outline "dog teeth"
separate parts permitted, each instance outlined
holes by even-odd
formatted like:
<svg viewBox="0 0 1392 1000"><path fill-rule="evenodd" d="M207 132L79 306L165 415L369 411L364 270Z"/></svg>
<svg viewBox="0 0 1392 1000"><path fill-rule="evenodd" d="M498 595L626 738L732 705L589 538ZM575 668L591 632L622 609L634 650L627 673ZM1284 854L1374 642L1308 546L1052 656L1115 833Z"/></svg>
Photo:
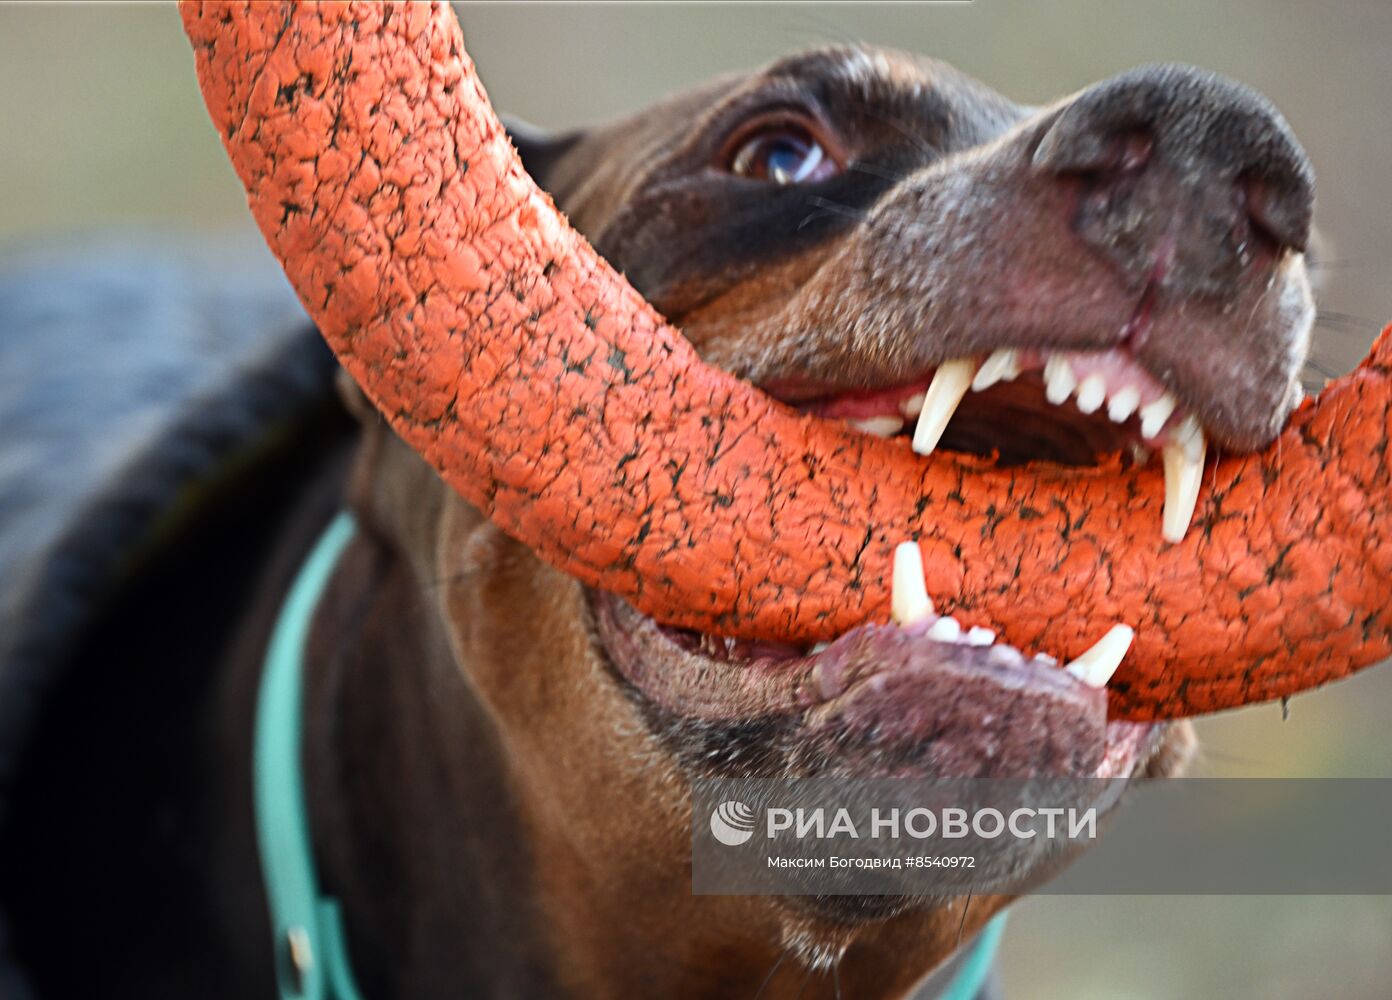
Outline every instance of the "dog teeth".
<svg viewBox="0 0 1392 1000"><path fill-rule="evenodd" d="M1053 355L1047 360L1044 371L1046 397L1051 404L1060 405L1068 399L1078 384L1071 366L1066 359L1058 355Z"/></svg>
<svg viewBox="0 0 1392 1000"><path fill-rule="evenodd" d="M1119 624L1113 626L1096 644L1066 666L1067 672L1084 683L1095 688L1104 688L1122 661L1134 638L1134 632L1129 626Z"/></svg>
<svg viewBox="0 0 1392 1000"><path fill-rule="evenodd" d="M1079 385L1075 404L1079 411L1085 414L1091 414L1097 411L1106 398L1106 384L1105 377L1100 373L1094 373L1087 376Z"/></svg>
<svg viewBox="0 0 1392 1000"><path fill-rule="evenodd" d="M1171 433L1170 442L1177 444L1183 444L1192 450L1203 447L1204 437L1202 427L1195 415L1191 414L1185 417L1174 429Z"/></svg>
<svg viewBox="0 0 1392 1000"><path fill-rule="evenodd" d="M891 619L900 626L908 626L921 621L934 612L933 604L926 591L921 553L917 542L908 541L897 546L894 553L892 574Z"/></svg>
<svg viewBox="0 0 1392 1000"><path fill-rule="evenodd" d="M966 643L971 646L988 646L993 644L996 638L996 633L991 629L979 626L974 626L967 631L964 637Z"/></svg>
<svg viewBox="0 0 1392 1000"><path fill-rule="evenodd" d="M912 448L918 454L927 455L932 453L961 401L971 384L977 366L972 359L962 358L945 362L939 366L927 391L913 436Z"/></svg>
<svg viewBox="0 0 1392 1000"><path fill-rule="evenodd" d="M1107 411L1109 419L1116 423L1124 423L1135 411L1139 404L1140 394L1138 389L1133 386L1126 386L1114 394L1109 401Z"/></svg>
<svg viewBox="0 0 1392 1000"><path fill-rule="evenodd" d="M1197 418L1191 414L1169 426L1180 406L1173 393L1165 391L1142 406L1142 399L1160 391L1153 378L1127 367L1124 359L1109 355L1072 359L1065 353L1055 353L1045 358L1043 376L1046 399L1055 407L1071 399L1082 414L1095 414L1104 408L1109 420L1120 425L1137 416L1142 440L1159 445L1162 432L1166 492L1162 520L1162 536L1171 543L1183 540L1196 508L1206 451L1206 439ZM1021 372L1020 351L1011 347L994 350L980 365L970 358L953 359L940 365L925 394L912 396L900 404L907 419L916 419L912 441L913 451L924 456L933 453L967 391L981 391L998 383L1016 378ZM893 418L876 418L855 423L865 431L888 435ZM1146 464L1150 449L1138 442L1131 442L1136 464Z"/></svg>
<svg viewBox="0 0 1392 1000"><path fill-rule="evenodd" d="M981 391L1001 381L1011 381L1020 374L1018 356L1015 349L1003 348L993 352L975 373L971 385L973 391Z"/></svg>
<svg viewBox="0 0 1392 1000"><path fill-rule="evenodd" d="M1142 436L1148 439L1152 439L1156 437L1177 406L1177 399L1170 393L1166 392L1162 397L1140 408L1141 430Z"/></svg>
<svg viewBox="0 0 1392 1000"><path fill-rule="evenodd" d="M925 633L925 637L932 640L945 642L949 641L955 642L960 640L963 633L960 625L952 616L945 616L937 619Z"/></svg>
<svg viewBox="0 0 1392 1000"><path fill-rule="evenodd" d="M900 417L889 415L882 415L865 418L853 419L846 421L851 426L865 433L880 437L891 437L897 435L903 428L904 422Z"/></svg>
<svg viewBox="0 0 1392 1000"><path fill-rule="evenodd" d="M1191 522L1196 505L1201 482L1206 451L1206 440L1203 430L1196 417L1191 414L1182 420L1163 450L1165 485L1165 497L1162 521L1162 535L1168 542L1177 543L1183 539Z"/></svg>

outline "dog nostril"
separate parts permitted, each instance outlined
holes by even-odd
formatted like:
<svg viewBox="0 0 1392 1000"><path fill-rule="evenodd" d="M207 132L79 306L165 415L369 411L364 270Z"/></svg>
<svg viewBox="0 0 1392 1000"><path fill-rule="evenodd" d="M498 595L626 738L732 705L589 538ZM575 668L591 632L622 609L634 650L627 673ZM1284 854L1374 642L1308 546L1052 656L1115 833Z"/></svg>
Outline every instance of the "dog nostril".
<svg viewBox="0 0 1392 1000"><path fill-rule="evenodd" d="M1249 172L1239 176L1234 187L1234 199L1239 211L1249 224L1255 237L1276 251L1286 247L1302 253L1305 249L1309 233L1309 211L1301 201L1301 194L1283 195L1267 180Z"/></svg>
<svg viewBox="0 0 1392 1000"><path fill-rule="evenodd" d="M1100 180L1119 175L1137 174L1144 170L1150 161L1155 145L1153 133L1146 126L1093 127L1070 122L1049 131L1034 151L1032 159L1036 166L1060 176L1073 176Z"/></svg>
<svg viewBox="0 0 1392 1000"><path fill-rule="evenodd" d="M1147 129L1140 127L1119 128L1111 133L1099 130L1078 138L1067 151L1056 145L1048 154L1047 168L1059 179L1077 182L1080 186L1080 197L1090 212L1103 214L1129 199L1150 164L1155 147L1154 135Z"/></svg>

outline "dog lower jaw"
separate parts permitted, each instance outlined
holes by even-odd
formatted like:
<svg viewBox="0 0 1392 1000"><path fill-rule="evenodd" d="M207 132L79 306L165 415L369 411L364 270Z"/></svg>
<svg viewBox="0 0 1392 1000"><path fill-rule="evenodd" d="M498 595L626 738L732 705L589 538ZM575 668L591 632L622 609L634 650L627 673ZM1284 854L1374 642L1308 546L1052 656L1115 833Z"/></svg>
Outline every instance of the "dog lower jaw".
<svg viewBox="0 0 1392 1000"><path fill-rule="evenodd" d="M591 590L589 597L595 636L613 669L647 706L677 729L698 727L704 734L760 732L762 745L732 756L771 776L803 775L1029 778L1033 777L1128 778L1140 771L1161 742L1166 725L1107 720L1107 691L1071 676L1048 657L1026 657L1010 647L978 640L936 638L927 619L912 626L865 624L813 652L735 645L729 658L710 654L702 637L671 631L611 594ZM697 758L713 759L708 746Z"/></svg>
<svg viewBox="0 0 1392 1000"><path fill-rule="evenodd" d="M925 629L871 624L860 626L814 654L765 649L766 656L725 659L702 654L688 635L685 642L614 595L588 591L593 637L613 670L643 708L649 725L688 774L714 777L961 778L1025 779L1054 776L1078 780L1081 808L1095 807L1101 820L1126 797L1111 780L1147 776L1167 745L1173 725L1106 720L1106 691L1077 680L1048 658L1026 658L1002 646L977 646L927 639ZM904 919L947 929L938 965L1005 904L1054 877L1076 857L1077 849L1038 852L1009 862L1007 884L982 895L812 895L771 897L784 929L782 953L808 972L836 967L863 932ZM1002 859L981 858L984 866L1008 864Z"/></svg>

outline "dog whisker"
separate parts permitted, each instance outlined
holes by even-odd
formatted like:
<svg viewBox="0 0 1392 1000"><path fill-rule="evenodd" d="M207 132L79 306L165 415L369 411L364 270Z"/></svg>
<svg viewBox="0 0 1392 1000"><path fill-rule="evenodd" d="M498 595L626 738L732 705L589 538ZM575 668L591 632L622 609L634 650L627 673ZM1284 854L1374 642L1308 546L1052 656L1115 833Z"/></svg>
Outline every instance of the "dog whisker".
<svg viewBox="0 0 1392 1000"><path fill-rule="evenodd" d="M812 221L828 216L844 216L860 222L868 213L851 206L813 196L806 199L815 209L800 222L794 231L799 231ZM736 228L748 221L765 219L765 208L757 203L743 209L727 211L725 217L729 226Z"/></svg>
<svg viewBox="0 0 1392 1000"><path fill-rule="evenodd" d="M821 210L809 214L802 219L796 229L800 231L806 226L827 217L833 216L839 214L834 212L825 210Z"/></svg>
<svg viewBox="0 0 1392 1000"><path fill-rule="evenodd" d="M863 106L856 109L856 113L886 125L893 129L912 143L923 153L935 160L939 157L940 151L920 135L907 127L893 116L872 110L867 106Z"/></svg>
<svg viewBox="0 0 1392 1000"><path fill-rule="evenodd" d="M1315 325L1338 331L1350 331L1378 333L1382 330L1382 325L1372 319L1344 312L1320 309L1316 313Z"/></svg>
<svg viewBox="0 0 1392 1000"><path fill-rule="evenodd" d="M808 14L802 14L801 19L804 23L800 25L789 23L778 29L782 34L793 36L801 40L811 40L825 44L838 44L853 47L862 47L865 42L845 29L825 19Z"/></svg>
<svg viewBox="0 0 1392 1000"><path fill-rule="evenodd" d="M1262 772L1268 771L1274 766L1274 762L1268 758L1260 758L1255 756L1228 751L1200 744L1197 750L1198 757L1204 760L1218 762L1229 766L1238 765Z"/></svg>
<svg viewBox="0 0 1392 1000"><path fill-rule="evenodd" d="M1306 360L1304 367L1314 373L1325 378L1334 378L1342 374L1334 365L1320 361L1312 356Z"/></svg>
<svg viewBox="0 0 1392 1000"><path fill-rule="evenodd" d="M883 168L871 163L859 162L854 162L847 165L847 170L866 174L886 180L895 185L908 176L908 171Z"/></svg>
<svg viewBox="0 0 1392 1000"><path fill-rule="evenodd" d="M964 903L957 933L955 947L960 948L964 931L967 914L973 897L973 893L969 891Z"/></svg>
<svg viewBox="0 0 1392 1000"><path fill-rule="evenodd" d="M787 950L783 950L765 976L752 1000L759 1000L786 958L788 954Z"/></svg>
<svg viewBox="0 0 1392 1000"><path fill-rule="evenodd" d="M808 200L818 207L841 213L853 218L863 218L867 213L860 209L819 196L812 196Z"/></svg>
<svg viewBox="0 0 1392 1000"><path fill-rule="evenodd" d="M1387 262L1385 258L1377 258L1352 258L1325 260L1319 259L1307 259L1306 264L1307 269L1313 271L1319 271L1379 266L1385 266Z"/></svg>
<svg viewBox="0 0 1392 1000"><path fill-rule="evenodd" d="M1323 389L1327 383L1344 375L1351 369L1351 365L1347 363L1331 363L1321 362L1311 358L1306 361L1298 376L1302 386L1308 393L1317 393Z"/></svg>
<svg viewBox="0 0 1392 1000"><path fill-rule="evenodd" d="M863 220L867 214L863 211L822 197L812 196L807 200L819 209L804 217L797 227L799 231L812 222L830 216L841 216L857 221Z"/></svg>

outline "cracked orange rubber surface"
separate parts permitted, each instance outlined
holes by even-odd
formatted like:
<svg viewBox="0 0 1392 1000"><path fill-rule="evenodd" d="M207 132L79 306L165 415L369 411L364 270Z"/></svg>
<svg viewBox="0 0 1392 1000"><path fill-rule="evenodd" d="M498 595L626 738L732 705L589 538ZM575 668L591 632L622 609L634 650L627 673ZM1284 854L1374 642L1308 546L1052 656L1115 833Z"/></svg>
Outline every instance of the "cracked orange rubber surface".
<svg viewBox="0 0 1392 1000"><path fill-rule="evenodd" d="M1188 715L1294 694L1388 656L1392 530L1386 517L1392 328L1362 367L1301 408L1271 449L1209 463L1193 525L1182 544L1160 540L1163 479L1159 469L994 468L980 460L943 454L921 459L904 446L798 413L698 359L692 347L584 242L524 173L478 82L452 11L445 5L183 3L204 97L267 240L330 346L398 433L472 503L554 565L670 624L730 635L812 641L888 615L892 547L910 537L921 541L929 589L940 609L999 630L1006 642L1066 658L1081 653L1118 620L1137 629L1134 646L1111 685L1113 714L1138 719Z"/></svg>

